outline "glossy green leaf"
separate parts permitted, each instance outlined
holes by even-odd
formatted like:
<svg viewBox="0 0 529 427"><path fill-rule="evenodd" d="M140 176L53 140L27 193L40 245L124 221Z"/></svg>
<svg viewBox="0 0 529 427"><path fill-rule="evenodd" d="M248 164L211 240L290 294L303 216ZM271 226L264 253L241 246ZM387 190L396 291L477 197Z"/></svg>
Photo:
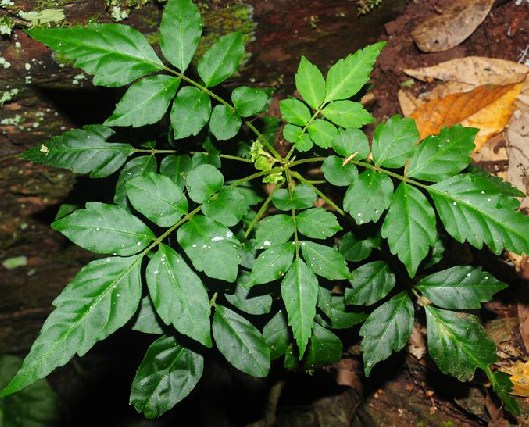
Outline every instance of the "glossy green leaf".
<svg viewBox="0 0 529 427"><path fill-rule="evenodd" d="M487 181L490 186L490 191L501 193L505 196L518 197L525 198L525 193L521 191L516 187L510 183L504 180L499 176L492 175L492 174L483 170L476 166L471 165L467 169L474 176L478 177L478 179Z"/></svg>
<svg viewBox="0 0 529 427"><path fill-rule="evenodd" d="M191 136L196 136L200 131L208 122L211 112L211 102L208 95L196 88L189 86L184 86L178 93L171 108L170 117L171 124L174 129L174 137L176 140L185 138Z"/></svg>
<svg viewBox="0 0 529 427"><path fill-rule="evenodd" d="M172 99L173 99L180 84L180 79L165 75L157 75L152 77L147 77L129 87L127 91L116 107L112 115L103 124L107 126L126 126L139 127L151 124L156 123L162 119L166 112Z"/></svg>
<svg viewBox="0 0 529 427"><path fill-rule="evenodd" d="M491 300L494 294L506 288L507 285L495 279L491 274L482 271L480 267L464 266L458 266L437 272L420 280L415 287L434 304L440 307L448 309L479 309L482 302L486 302Z"/></svg>
<svg viewBox="0 0 529 427"><path fill-rule="evenodd" d="M337 134L337 128L329 122L322 120L317 119L312 121L308 128L308 132L311 138L315 144L322 148L328 148L332 146L332 142Z"/></svg>
<svg viewBox="0 0 529 427"><path fill-rule="evenodd" d="M331 145L335 152L341 156L347 158L356 153L354 157L355 160L360 160L365 159L369 156L370 149L368 140L365 134L360 129L339 129Z"/></svg>
<svg viewBox="0 0 529 427"><path fill-rule="evenodd" d="M327 74L326 85L326 94L325 101L329 102L340 99L346 99L356 94L368 81L375 62L385 42L381 42L361 49L343 59L338 60L329 70Z"/></svg>
<svg viewBox="0 0 529 427"><path fill-rule="evenodd" d="M104 204L99 202L88 202L85 209L79 209L66 217L51 224L52 228L62 233L77 245L96 253L106 254L111 253L122 256L132 255L146 248L155 237L151 230L140 220L125 210L117 206Z"/></svg>
<svg viewBox="0 0 529 427"><path fill-rule="evenodd" d="M156 334L160 335L163 334L163 330L157 316L150 297L146 296L141 299L140 307L137 312L131 329L148 334Z"/></svg>
<svg viewBox="0 0 529 427"><path fill-rule="evenodd" d="M314 274L301 259L297 258L292 265L285 276L281 284L281 293L288 315L288 323L292 330L293 335L299 349L299 357L302 358L312 332L318 296L318 279Z"/></svg>
<svg viewBox="0 0 529 427"><path fill-rule="evenodd" d="M209 127L211 132L217 140L222 141L232 139L238 132L242 123L241 119L237 112L234 111L225 105L218 105L214 107L210 118Z"/></svg>
<svg viewBox="0 0 529 427"><path fill-rule="evenodd" d="M163 64L157 56L145 37L137 30L129 26L118 24L105 24L91 23L84 27L79 26L50 28L36 27L27 32L32 38L43 43L58 53L74 61L74 65L82 69L89 74L94 74L93 83L97 85L108 86L112 87L125 85L140 77L163 69Z"/></svg>
<svg viewBox="0 0 529 427"><path fill-rule="evenodd" d="M460 242L468 241L473 246L480 248L485 244L490 247L494 253L499 254L504 248L519 254L524 253L529 253L529 218L517 210L518 204L517 200L504 195L501 189L481 175L462 174L428 187L428 191L433 198L435 206L448 233Z"/></svg>
<svg viewBox="0 0 529 427"><path fill-rule="evenodd" d="M292 264L294 256L295 248L291 242L288 242L281 245L272 247L263 251L255 261L250 277L248 281L248 286L263 284L282 278Z"/></svg>
<svg viewBox="0 0 529 427"><path fill-rule="evenodd" d="M321 167L323 173L326 180L333 185L338 186L349 186L358 176L358 171L356 167L353 163L348 163L344 165L344 159L334 155L331 155L326 158Z"/></svg>
<svg viewBox="0 0 529 427"><path fill-rule="evenodd" d="M271 361L278 358L285 354L289 345L289 331L286 317L283 311L279 310L276 314L263 328L263 336L270 350Z"/></svg>
<svg viewBox="0 0 529 427"><path fill-rule="evenodd" d="M357 224L362 224L372 221L376 222L392 202L394 188L393 183L387 175L370 170L365 170L355 179L346 192L343 203L344 209L349 212Z"/></svg>
<svg viewBox="0 0 529 427"><path fill-rule="evenodd" d="M225 297L228 302L243 312L253 315L262 315L270 312L272 304L272 296L269 294L260 294L258 288L252 289L247 289L246 282L249 277L249 273L245 271L240 273L241 275L236 286L233 294L225 294ZM245 282L243 285L241 281Z"/></svg>
<svg viewBox="0 0 529 427"><path fill-rule="evenodd" d="M319 239L324 239L332 236L342 229L333 213L322 208L312 208L314 209L309 209L302 212L296 217L296 222L299 232L308 237Z"/></svg>
<svg viewBox="0 0 529 427"><path fill-rule="evenodd" d="M258 204L264 201L262 190L259 186L254 186L249 181L245 183L241 184L236 187L237 191L244 197L247 206L253 206ZM227 181L226 184L232 185L236 181L234 180L230 181Z"/></svg>
<svg viewBox="0 0 529 427"><path fill-rule="evenodd" d="M60 205L58 210L54 218L54 220L58 220L68 215L78 209L79 209L79 206L74 204L63 204L61 205Z"/></svg>
<svg viewBox="0 0 529 427"><path fill-rule="evenodd" d="M46 380L42 379L15 394L0 399L0 426L5 427L48 427L56 424L59 408L56 394ZM0 358L0 390L4 388L7 384L15 375L22 364L22 359L9 355L2 355Z"/></svg>
<svg viewBox="0 0 529 427"><path fill-rule="evenodd" d="M137 371L131 387L130 404L134 406L137 411L144 414L146 418L156 418L172 408L176 404L187 396L194 388L202 376L204 361L201 355L177 343L173 337L167 336L162 336L153 343L147 351L142 362Z"/></svg>
<svg viewBox="0 0 529 427"><path fill-rule="evenodd" d="M313 329L313 333L309 341L306 357L304 364L304 369L313 369L329 365L340 361L342 354L342 341L334 334L315 322Z"/></svg>
<svg viewBox="0 0 529 427"><path fill-rule="evenodd" d="M475 147L474 140L479 129L457 125L450 128L444 127L438 135L433 135L429 136L422 141L407 166L405 174L409 177L429 181L439 182L463 170L470 164L471 160L470 155L473 151Z"/></svg>
<svg viewBox="0 0 529 427"><path fill-rule="evenodd" d="M172 0L167 3L164 9L160 26L160 47L164 55L170 63L178 68L183 73L187 68L192 59L198 44L202 31L202 22L199 10L191 0Z"/></svg>
<svg viewBox="0 0 529 427"><path fill-rule="evenodd" d="M396 284L395 276L391 271L388 265L382 261L375 261L363 265L352 272L352 278L350 281L352 288L346 288L345 295L345 300L346 304L355 305L371 305L379 301L389 294Z"/></svg>
<svg viewBox="0 0 529 427"><path fill-rule="evenodd" d="M321 114L336 125L346 128L352 128L356 129L374 121L374 117L366 110L364 108L362 104L358 102L344 101L336 101L327 105L321 112Z"/></svg>
<svg viewBox="0 0 529 427"><path fill-rule="evenodd" d="M158 314L165 324L174 326L177 331L194 339L207 347L211 347L210 324L209 318L210 310L208 293L201 280L186 263L184 259L169 246L160 244L158 252L150 260L145 274L152 302Z"/></svg>
<svg viewBox="0 0 529 427"><path fill-rule="evenodd" d="M210 165L218 169L221 167L221 162L219 154L207 153L203 153L202 152L193 154L192 159L192 170L200 166L205 164Z"/></svg>
<svg viewBox="0 0 529 427"><path fill-rule="evenodd" d="M289 123L300 126L304 126L311 118L311 114L308 108L305 104L298 100L294 98L290 98L279 101L279 105L280 109L283 120Z"/></svg>
<svg viewBox="0 0 529 427"><path fill-rule="evenodd" d="M96 260L91 262L81 269L74 279L53 302L55 309L46 320L38 337L35 341L21 368L5 389L1 392L0 397L9 395L25 387L46 376L56 368L65 364L76 354L81 356L87 353L95 343L104 339L128 322L136 311L141 298L141 255L125 258L113 257Z"/></svg>
<svg viewBox="0 0 529 427"><path fill-rule="evenodd" d="M263 111L267 105L269 98L267 94L263 89L247 87L246 85L233 90L231 97L234 106L240 116L245 117L256 115Z"/></svg>
<svg viewBox="0 0 529 427"><path fill-rule="evenodd" d="M521 413L520 408L515 398L509 394L513 391L513 385L507 373L497 371L493 373L490 369L487 369L486 372L494 391L498 396L501 400L504 405L505 409L515 416L519 416Z"/></svg>
<svg viewBox="0 0 529 427"><path fill-rule="evenodd" d="M363 352L364 368L366 376L369 376L371 371L375 364L388 358L393 351L398 352L406 345L413 328L414 315L413 304L405 292L402 292L395 296L372 312L361 328L359 333L363 337L360 350Z"/></svg>
<svg viewBox="0 0 529 427"><path fill-rule="evenodd" d="M404 166L409 159L418 148L418 144L420 137L416 123L413 119L400 117L396 115L391 118L385 123L381 123L376 127L372 144L372 150L373 158L376 164L384 167L397 168Z"/></svg>
<svg viewBox="0 0 529 427"><path fill-rule="evenodd" d="M231 227L238 223L248 211L249 207L244 196L235 188L223 188L216 197L206 200L203 206L203 213L208 217L226 226Z"/></svg>
<svg viewBox="0 0 529 427"><path fill-rule="evenodd" d="M325 98L325 80L318 67L313 64L304 56L302 56L295 78L295 82L296 88L301 96L312 108L316 109L321 105Z"/></svg>
<svg viewBox="0 0 529 427"><path fill-rule="evenodd" d="M454 376L461 381L471 380L477 367L484 369L498 360L495 344L486 334L477 317L466 313L457 313L427 305L425 307L427 323L428 350L429 354L443 372Z"/></svg>
<svg viewBox="0 0 529 427"><path fill-rule="evenodd" d="M410 277L414 277L421 261L428 255L430 247L435 243L437 236L436 220L434 211L429 202L422 192L403 181L396 190L390 207L382 225L381 236L387 239L392 254L397 255L405 265Z"/></svg>
<svg viewBox="0 0 529 427"><path fill-rule="evenodd" d="M332 295L330 290L320 286L318 297L318 307L325 315L329 319L330 323L328 326L333 329L347 329L366 320L368 316L364 313L358 312L347 311L344 295Z"/></svg>
<svg viewBox="0 0 529 427"><path fill-rule="evenodd" d="M83 128L66 132L59 136L53 137L48 142L33 147L21 154L23 159L55 167L68 169L75 173L90 173L90 177L97 178L105 177L117 171L133 152L133 147L127 144L107 143L106 139L114 133L111 129L97 125L90 125Z"/></svg>
<svg viewBox="0 0 529 427"><path fill-rule="evenodd" d="M349 232L343 236L340 242L339 250L346 260L352 262L360 262L368 258L374 248L380 247L381 243L380 237L372 237L362 240L357 240L353 234Z"/></svg>
<svg viewBox="0 0 529 427"><path fill-rule="evenodd" d="M255 377L263 377L267 376L270 369L270 353L269 348L261 333L247 320L233 311L221 305L217 305L213 322L213 335L217 346L219 350L229 362L236 368L246 373Z"/></svg>
<svg viewBox="0 0 529 427"><path fill-rule="evenodd" d="M289 123L288 123L284 126L283 131L283 136L285 140L292 143L296 143L303 135L306 135L306 133L303 133L303 128L298 126L293 125Z"/></svg>
<svg viewBox="0 0 529 427"><path fill-rule="evenodd" d="M259 222L256 234L256 246L260 248L272 247L275 246L280 245L290 240L296 229L291 216L282 214L278 214L271 216L265 218Z"/></svg>
<svg viewBox="0 0 529 427"><path fill-rule="evenodd" d="M155 173L157 169L156 157L153 155L144 155L135 158L127 162L123 167L120 173L116 186L116 188L113 200L115 204L129 211L130 211L130 207L126 191L126 182L134 177L146 175L149 173Z"/></svg>
<svg viewBox="0 0 529 427"><path fill-rule="evenodd" d="M271 199L278 210L287 211L293 209L306 209L313 206L317 199L316 193L311 186L301 184L303 185L297 185L294 190L292 196L287 189L277 189Z"/></svg>
<svg viewBox="0 0 529 427"><path fill-rule="evenodd" d="M150 173L146 175L133 178L127 181L126 185L127 193L129 199L134 208L144 215L150 220L162 227L169 227L175 224L184 215L188 213L188 202L181 188L176 185L171 179L163 175L154 173Z"/></svg>
<svg viewBox="0 0 529 427"><path fill-rule="evenodd" d="M212 87L221 83L233 74L238 68L241 60L245 52L241 31L237 31L221 37L214 43L202 57L198 64L198 74L205 83L206 87Z"/></svg>
<svg viewBox="0 0 529 427"><path fill-rule="evenodd" d="M177 238L178 242L192 262L196 270L202 271L210 277L230 282L234 282L238 275L238 266L241 261L238 249L240 245L239 241L234 237L232 232L226 227L204 216L196 215L190 221L186 223L178 229Z"/></svg>
<svg viewBox="0 0 529 427"><path fill-rule="evenodd" d="M220 191L224 183L224 178L221 172L213 166L205 164L191 170L187 175L186 184L190 198L197 203L201 203L217 192Z"/></svg>
<svg viewBox="0 0 529 427"><path fill-rule="evenodd" d="M336 248L330 247L312 242L306 241L301 243L302 252L307 264L314 273L331 280L350 279L350 273L346 263L343 257Z"/></svg>
<svg viewBox="0 0 529 427"><path fill-rule="evenodd" d="M177 185L181 188L184 188L188 172L192 169L192 165L191 158L187 155L171 155L164 157L160 165L160 174L167 176Z"/></svg>
<svg viewBox="0 0 529 427"><path fill-rule="evenodd" d="M428 256L424 262L423 267L428 268L436 264L442 260L444 256L445 252L445 246L442 238L438 235L436 240L433 245Z"/></svg>

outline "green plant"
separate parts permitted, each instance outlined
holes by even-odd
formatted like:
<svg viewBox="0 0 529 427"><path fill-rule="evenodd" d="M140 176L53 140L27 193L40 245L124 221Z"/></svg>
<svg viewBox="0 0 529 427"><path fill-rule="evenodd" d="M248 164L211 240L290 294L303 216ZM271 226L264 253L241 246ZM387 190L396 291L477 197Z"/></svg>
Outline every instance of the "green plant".
<svg viewBox="0 0 529 427"><path fill-rule="evenodd" d="M412 330L416 308L426 313L429 354L443 372L465 381L472 378L477 368L482 369L509 411L519 413L507 375L490 370L497 359L494 342L487 337L477 317L460 310L477 309L506 286L476 266L439 267L445 240L451 237L481 249L485 244L497 255L504 249L529 254L529 219L517 211L519 190L487 173L468 169L477 129L454 126L420 142L415 121L396 116L377 126L371 146L360 128L375 119L357 102L350 101L366 83L383 43L369 46L336 62L325 76L303 56L294 80L302 99L288 98L279 103L285 125L281 136L293 144L287 155L279 155L273 143L280 121L260 116L269 104L269 91L237 86L229 102L211 90L234 73L245 51L239 31L220 38L198 61L197 72L201 84L186 73L201 35L201 17L191 0L170 0L166 6L160 28L160 49L173 68L165 65L138 31L119 24L91 24L83 28L31 29L28 33L94 76L94 84L112 87L132 83L105 125L93 125L67 132L23 153L23 158L100 178L120 171L113 204L91 202L83 209L66 209L51 226L85 249L112 256L89 262L53 303L55 307L16 376L2 392L2 397L16 392L68 362L76 354L83 356L91 347L133 319L133 329L160 336L148 350L132 384L131 403L148 417L159 416L188 395L201 377L206 349L214 345L235 368L259 378L268 375L271 360L284 356L285 368L310 370L340 360L343 342L330 329L346 329L359 323L366 376L376 364L404 347ZM157 142L147 142L140 147L110 141L117 126L139 127L161 121L171 104L168 143L175 148L157 148ZM310 168L321 163L322 179L307 179ZM261 181L276 184L270 195L260 196ZM313 208L318 196L327 203L329 209ZM337 248L333 238L345 228ZM211 136L221 143L222 153L214 146ZM255 134L251 144L244 141L248 133ZM365 305L367 312L351 311ZM323 194L331 187L333 197ZM375 231L362 240L358 236ZM164 156L158 168L157 156Z"/></svg>

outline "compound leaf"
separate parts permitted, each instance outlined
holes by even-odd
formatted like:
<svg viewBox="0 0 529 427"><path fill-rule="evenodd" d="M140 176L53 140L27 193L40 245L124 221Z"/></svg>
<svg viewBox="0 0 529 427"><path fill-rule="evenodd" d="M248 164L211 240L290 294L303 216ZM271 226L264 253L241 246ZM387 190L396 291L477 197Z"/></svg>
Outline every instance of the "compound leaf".
<svg viewBox="0 0 529 427"><path fill-rule="evenodd" d="M151 230L140 220L125 210L117 206L96 202L88 202L85 209L79 209L67 216L51 224L52 228L62 233L77 245L96 253L106 254L111 252L115 255L126 256L134 254L146 248L155 237Z"/></svg>
<svg viewBox="0 0 529 427"><path fill-rule="evenodd" d="M255 115L263 111L268 102L269 98L266 92L262 89L243 86L233 90L231 97L233 104L236 109L238 114L243 117L247 117Z"/></svg>
<svg viewBox="0 0 529 427"><path fill-rule="evenodd" d="M363 265L351 273L352 277L350 281L352 289L346 287L345 296L345 303L352 305L370 305L377 302L389 294L395 285L395 276L391 271L388 265L382 261L375 261Z"/></svg>
<svg viewBox="0 0 529 427"><path fill-rule="evenodd" d="M244 216L248 211L249 207L244 196L235 188L223 188L216 197L207 199L203 206L203 213L208 217L226 226L231 227L237 224Z"/></svg>
<svg viewBox="0 0 529 427"><path fill-rule="evenodd" d="M318 67L313 64L304 56L302 56L295 78L295 82L296 88L301 96L312 108L317 109L323 102L325 98L325 80Z"/></svg>
<svg viewBox="0 0 529 427"><path fill-rule="evenodd" d="M260 284L264 284L278 279L282 277L292 264L294 256L295 249L294 245L288 242L281 245L272 247L262 252L256 260L253 266L251 274L248 280L247 286L251 286Z"/></svg>
<svg viewBox="0 0 529 427"><path fill-rule="evenodd" d="M169 246L160 244L158 252L150 260L146 270L146 278L152 302L158 314L165 324L174 326L177 331L194 339L207 347L212 347L209 318L210 310L208 293L201 280L186 263L184 259Z"/></svg>
<svg viewBox="0 0 529 427"><path fill-rule="evenodd" d="M123 167L120 173L116 186L116 188L113 200L115 204L129 211L130 211L130 207L127 196L126 189L126 183L128 180L138 176L142 176L152 172L155 173L157 169L157 163L155 155L144 155L135 158L127 162Z"/></svg>
<svg viewBox="0 0 529 427"><path fill-rule="evenodd" d="M282 214L278 214L266 218L260 221L256 232L256 246L260 248L280 245L290 240L295 231L295 226L291 216Z"/></svg>
<svg viewBox="0 0 529 427"><path fill-rule="evenodd" d="M321 114L336 125L346 128L359 128L369 123L374 122L374 117L368 112L364 108L362 104L358 102L346 101L336 101L328 104L321 112Z"/></svg>
<svg viewBox="0 0 529 427"><path fill-rule="evenodd" d="M353 163L348 163L344 165L343 159L335 155L331 155L326 158L322 164L321 169L326 180L333 185L338 186L349 186L358 176L358 171L356 167Z"/></svg>
<svg viewBox="0 0 529 427"><path fill-rule="evenodd" d="M347 232L342 238L339 246L339 250L346 260L352 262L359 262L368 258L371 253L372 249L379 247L381 243L380 237L372 237L362 240L357 240L351 232Z"/></svg>
<svg viewBox="0 0 529 427"><path fill-rule="evenodd" d="M56 368L65 364L76 354L81 356L87 353L95 343L104 339L128 322L136 311L141 298L141 255L125 258L113 257L92 261L82 268L72 281L54 301L55 310L49 315L22 366L16 375L2 392L0 397L6 396L19 390L46 376Z"/></svg>
<svg viewBox="0 0 529 427"><path fill-rule="evenodd" d="M304 184L296 186L292 194L286 189L280 189L275 192L272 197L272 200L277 209L284 211L288 211L294 209L300 210L309 208L313 206L317 199L317 195L313 188Z"/></svg>
<svg viewBox="0 0 529 427"><path fill-rule="evenodd" d="M345 299L343 295L338 296L332 295L330 290L320 286L318 297L318 307L327 317L330 321L329 327L333 329L347 329L355 325L364 321L368 317L365 313L348 311L346 309Z"/></svg>
<svg viewBox="0 0 529 427"><path fill-rule="evenodd" d="M303 126L310 120L311 116L310 112L308 108L305 104L298 100L294 98L288 98L290 99L285 99L279 102L280 109L283 120L294 125Z"/></svg>
<svg viewBox="0 0 529 427"><path fill-rule="evenodd" d="M360 129L340 129L332 142L332 147L337 154L346 158L356 153L354 159L359 160L365 159L369 156L370 149L368 140L365 134Z"/></svg>
<svg viewBox="0 0 529 427"><path fill-rule="evenodd" d="M311 138L315 144L322 148L327 148L331 147L333 141L337 134L337 128L329 122L324 120L317 119L311 122L308 128L308 132Z"/></svg>
<svg viewBox="0 0 529 427"><path fill-rule="evenodd" d="M221 189L224 183L224 178L221 172L213 166L208 164L203 164L192 170L187 174L186 184L189 193L189 197L196 203L201 203Z"/></svg>
<svg viewBox="0 0 529 427"><path fill-rule="evenodd" d="M343 257L336 248L326 246L308 241L301 243L302 251L304 257L311 270L318 275L326 278L332 280L349 279L351 274Z"/></svg>
<svg viewBox="0 0 529 427"><path fill-rule="evenodd" d="M194 87L188 86L184 86L178 93L171 108L170 117L171 124L174 129L174 137L176 140L192 136L196 136L207 123L210 117L211 111L211 102L207 94Z"/></svg>
<svg viewBox="0 0 529 427"><path fill-rule="evenodd" d="M171 178L173 182L181 188L184 188L186 181L187 174L191 171L192 167L192 162L191 158L187 155L171 155L164 157L160 165L160 173Z"/></svg>
<svg viewBox="0 0 529 427"><path fill-rule="evenodd" d="M420 137L415 120L408 118L403 118L397 115L390 118L386 123L380 123L375 129L372 146L372 152L375 163L383 167L396 168L404 166L417 148L417 144Z"/></svg>
<svg viewBox="0 0 529 427"><path fill-rule="evenodd" d="M202 376L204 361L201 355L177 343L173 337L167 336L162 336L149 347L142 362L137 371L132 384L130 402L138 412L143 412L146 418L156 418L172 408L176 404L187 396L194 388Z"/></svg>
<svg viewBox="0 0 529 427"><path fill-rule="evenodd" d="M137 78L163 69L163 64L157 56L145 37L137 30L129 26L118 24L105 24L91 23L84 27L77 26L66 28L50 28L38 27L31 29L28 33L32 38L43 43L55 51L74 61L75 66L94 76L93 83L99 85L113 87L126 85Z"/></svg>
<svg viewBox="0 0 529 427"><path fill-rule="evenodd" d="M302 212L296 217L296 225L301 233L308 237L319 239L324 239L332 236L342 229L333 213L321 208L312 208L314 209L309 209Z"/></svg>
<svg viewBox="0 0 529 427"><path fill-rule="evenodd" d="M217 305L213 322L213 335L218 348L227 360L230 363L236 368L246 373L255 377L266 377L270 369L270 352L268 346L261 333L247 320L233 311L221 305Z"/></svg>
<svg viewBox="0 0 529 427"><path fill-rule="evenodd" d="M242 272L233 294L225 294L226 300L231 304L243 312L253 315L262 315L270 312L272 304L272 296L268 294L258 294L251 290L247 289L246 284L242 284L244 280L248 280L249 274L247 271Z"/></svg>
<svg viewBox="0 0 529 427"><path fill-rule="evenodd" d="M270 350L270 354L271 360L277 359L286 353L290 341L288 325L283 311L279 310L276 314L263 328L263 336Z"/></svg>
<svg viewBox="0 0 529 427"><path fill-rule="evenodd" d="M371 371L375 364L388 358L393 351L398 352L406 345L413 328L414 314L412 302L405 292L401 292L379 307L371 313L361 328L359 333L363 337L360 350L363 352L364 368L366 376L369 376Z"/></svg>
<svg viewBox="0 0 529 427"><path fill-rule="evenodd" d="M134 322L131 329L148 334L156 334L160 335L163 334L163 330L161 326L157 316L150 297L146 296L141 299L140 307L136 313Z"/></svg>
<svg viewBox="0 0 529 427"><path fill-rule="evenodd" d="M209 123L209 129L216 139L220 141L228 140L234 137L240 129L242 122L240 117L237 112L234 111L226 105L218 105L213 108Z"/></svg>
<svg viewBox="0 0 529 427"><path fill-rule="evenodd" d="M342 342L337 336L317 323L315 323L313 329L313 333L309 341L306 357L303 365L305 369L314 369L329 365L340 361L342 356Z"/></svg>

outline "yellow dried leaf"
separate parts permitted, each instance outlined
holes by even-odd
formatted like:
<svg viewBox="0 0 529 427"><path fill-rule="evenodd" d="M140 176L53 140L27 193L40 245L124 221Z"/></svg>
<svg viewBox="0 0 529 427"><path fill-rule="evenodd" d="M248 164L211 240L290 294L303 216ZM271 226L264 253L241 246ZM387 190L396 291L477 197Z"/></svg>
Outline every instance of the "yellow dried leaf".
<svg viewBox="0 0 529 427"><path fill-rule="evenodd" d="M435 99L418 108L410 117L416 120L421 139L433 134L437 134L443 126L452 126L459 123L465 126L471 126L481 129L476 138L476 151L492 136L501 132L508 122L515 108L514 102L520 93L523 83L505 85L482 85L469 92L452 94L439 99Z"/></svg>
<svg viewBox="0 0 529 427"><path fill-rule="evenodd" d="M416 97L408 90L400 89L398 93L398 98L400 107L402 112L405 117L407 117L413 113L416 109L423 105L424 102L420 99Z"/></svg>
<svg viewBox="0 0 529 427"><path fill-rule="evenodd" d="M512 365L508 367L504 366L499 369L504 372L510 375L510 378L513 384L513 390L510 394L522 397L529 397L529 361L518 361Z"/></svg>

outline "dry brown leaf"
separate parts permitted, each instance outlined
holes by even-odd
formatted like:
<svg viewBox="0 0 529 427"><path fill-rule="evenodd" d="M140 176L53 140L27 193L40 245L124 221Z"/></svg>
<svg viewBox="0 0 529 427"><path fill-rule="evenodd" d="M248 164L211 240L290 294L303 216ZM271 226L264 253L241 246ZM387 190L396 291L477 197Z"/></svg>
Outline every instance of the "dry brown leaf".
<svg viewBox="0 0 529 427"><path fill-rule="evenodd" d="M513 384L513 391L509 394L524 397L529 397L529 361L517 361L511 366L504 366L499 369L504 372L510 375L510 378Z"/></svg>
<svg viewBox="0 0 529 427"><path fill-rule="evenodd" d="M408 69L402 70L408 75L422 81L429 81L436 79L448 82L456 82L467 85L472 89L476 86L487 84L503 85L508 84L518 83L524 80L529 71L529 67L522 64L502 59L488 58L477 56L471 56L450 60L433 66L416 69ZM467 90L459 90L456 92L462 92Z"/></svg>
<svg viewBox="0 0 529 427"><path fill-rule="evenodd" d="M428 19L424 21L413 30L412 35L417 45L422 51L429 52L439 52L447 50L458 45L474 32L477 27L481 24L490 11L495 0L456 0L451 6L444 10L441 14Z"/></svg>
<svg viewBox="0 0 529 427"><path fill-rule="evenodd" d="M408 351L419 360L421 360L427 352L426 347L426 330L417 323L415 323L408 343Z"/></svg>
<svg viewBox="0 0 529 427"><path fill-rule="evenodd" d="M414 96L410 90L400 89L398 93L398 98L400 107L402 112L405 117L407 117L412 114L415 110L425 103L421 99Z"/></svg>
<svg viewBox="0 0 529 427"><path fill-rule="evenodd" d="M469 92L453 94L442 98L433 100L418 108L410 117L416 120L421 139L433 134L437 134L443 126L452 126L459 123L465 126L478 127L480 131L476 138L476 149L480 148L490 137L501 132L508 122L515 108L514 102L520 93L523 83L505 85L483 85Z"/></svg>

